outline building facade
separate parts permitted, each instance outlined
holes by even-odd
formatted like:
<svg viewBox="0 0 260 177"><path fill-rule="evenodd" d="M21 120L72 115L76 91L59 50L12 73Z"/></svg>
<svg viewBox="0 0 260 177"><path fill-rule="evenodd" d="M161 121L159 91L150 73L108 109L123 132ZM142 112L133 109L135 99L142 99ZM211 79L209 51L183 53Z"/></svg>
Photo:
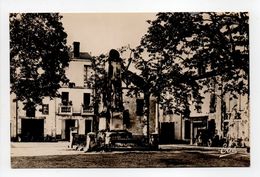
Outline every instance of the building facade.
<svg viewBox="0 0 260 177"><path fill-rule="evenodd" d="M87 81L92 71L91 66L91 56L87 53L83 53L79 52L79 43L75 42L74 45L74 56L71 60L68 67L66 69L66 76L70 81L67 85L62 85L58 91L61 97L57 98L53 98L45 97L42 101L42 105L38 105L35 110L31 111L23 110L23 102L12 102L15 97L14 93L11 95L11 137L19 137L23 141L43 141L47 137L51 137L64 140L68 140L69 138L70 127L77 127L78 133L83 134L92 131L93 125L93 117L94 113L93 109L91 96L93 93L92 89L88 88Z"/></svg>
<svg viewBox="0 0 260 177"><path fill-rule="evenodd" d="M76 134L83 135L96 130L97 122L99 131L105 128L101 123L106 124L100 117L98 121L94 111L93 100L94 90L88 86L89 77L95 72L92 68L92 57L87 53L80 52L80 46L79 42L74 42L74 47L73 56L66 70L66 75L70 82L66 85L62 85L58 91L60 95L59 99L46 97L42 100L42 105L38 105L34 111L23 110L23 102L14 102L15 95L11 93L11 120L10 124L11 134L11 138L23 141L43 141L49 138L60 140L69 140L70 130L73 126ZM188 142L194 144L200 132L207 131L218 135L223 138L241 139L249 143L250 122L249 121L249 97L247 94L243 95L237 95L237 98L232 97L229 92L221 97L217 92L203 94L204 98L200 108L191 103L190 110L191 112L189 117L173 114L174 110L170 113L165 114L160 110L155 98L150 96L149 133L155 133L159 134L160 144L170 144ZM144 114L144 99L142 94L138 96L137 95L127 96L128 89L123 82L122 93L123 111L121 116L117 119L115 114L110 121L110 129L124 129L129 131L134 135L147 135L147 119Z"/></svg>
<svg viewBox="0 0 260 177"><path fill-rule="evenodd" d="M68 67L66 69L66 76L71 81L66 85L62 85L58 91L61 97L49 99L49 97L45 97L42 101L42 105L37 106L34 111L23 110L23 103L19 101L15 102L14 103L15 95L11 93L11 120L10 124L11 134L11 139L22 141L42 141L50 139L63 140L69 140L70 132L71 128L74 128L74 132L80 135L85 135L94 130L94 121L95 117L93 103L93 98L94 90L88 86L88 80L94 71L91 64L93 58L87 53L80 52L80 42L74 42L73 47L74 48L73 55ZM144 116L144 101L142 96L126 97L128 88L123 88L122 95L123 93L123 105L124 107L123 116L119 122L116 122L116 119L111 119L111 129L125 129L129 131L134 135L145 135L147 120ZM155 99L151 98L149 124L150 132L155 132ZM98 124L102 124L101 119ZM102 125L98 127L102 130Z"/></svg>
<svg viewBox="0 0 260 177"><path fill-rule="evenodd" d="M190 117L183 117L182 115L168 114L164 115L161 110L160 123L160 131L161 143L165 144L169 144L181 142L186 142L191 144L195 144L197 138L201 132L207 132L209 136L217 135L221 138L234 139L239 139L243 141L246 145L249 145L250 130L249 107L249 97L247 94L243 95L237 95L237 98L233 97L230 93L225 94L222 98L216 94L210 93L204 94L203 104L200 105L200 109L191 103L190 108Z"/></svg>

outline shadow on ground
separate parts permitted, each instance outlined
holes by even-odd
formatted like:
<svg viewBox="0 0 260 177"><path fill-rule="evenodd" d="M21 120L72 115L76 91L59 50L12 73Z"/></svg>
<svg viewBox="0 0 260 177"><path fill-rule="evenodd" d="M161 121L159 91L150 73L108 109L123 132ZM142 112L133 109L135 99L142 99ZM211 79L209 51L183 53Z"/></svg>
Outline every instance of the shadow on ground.
<svg viewBox="0 0 260 177"><path fill-rule="evenodd" d="M172 167L170 168L179 167L250 167L250 161L249 156L244 156L240 154L235 154L221 158L219 156L213 155L209 153L205 153L184 151L156 151L154 152L124 152L94 153L90 153L78 155L62 155L44 156L22 157L12 157L11 160L12 168L161 168Z"/></svg>

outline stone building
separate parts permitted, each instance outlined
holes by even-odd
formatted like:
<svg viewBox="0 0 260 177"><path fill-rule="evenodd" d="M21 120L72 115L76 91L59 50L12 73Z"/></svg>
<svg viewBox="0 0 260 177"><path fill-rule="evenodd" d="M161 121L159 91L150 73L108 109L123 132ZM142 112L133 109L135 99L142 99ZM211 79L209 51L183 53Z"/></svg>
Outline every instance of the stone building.
<svg viewBox="0 0 260 177"><path fill-rule="evenodd" d="M22 141L42 141L51 137L57 140L69 140L70 128L75 126L75 132L82 136L94 130L94 117L95 119L92 97L94 93L93 89L89 88L87 82L90 76L94 72L91 66L92 58L89 53L84 52L80 52L80 42L74 42L73 45L74 50L73 53L73 57L70 62L68 67L66 69L66 75L70 82L66 85L62 85L58 91L61 96L57 98L50 99L49 97L45 97L42 101L42 105L38 105L34 111L23 110L23 102L13 102L15 95L11 94L11 137L14 141L17 138ZM143 112L144 111L143 98L136 96L131 98L126 96L127 88L123 88L123 105L124 107L123 118L118 122L112 119L111 122L111 129L127 129L135 135L144 135L146 123ZM151 97L150 116L150 132L155 132L155 102ZM120 126L117 125L119 122Z"/></svg>
<svg viewBox="0 0 260 177"><path fill-rule="evenodd" d="M35 111L23 110L23 102L13 102L15 95L11 93L11 120L10 124L11 134L11 138L15 139L19 137L20 141L42 141L47 137L52 137L58 140L69 140L70 127L76 127L75 131L80 135L85 135L89 132L94 131L95 116L92 97L94 93L93 89L89 88L87 82L90 76L94 72L91 66L92 58L89 53L80 52L80 42L74 42L74 48L73 57L66 69L66 75L70 81L67 85L63 85L58 91L62 97L52 99L45 97L42 101L43 104L36 107ZM173 114L174 110L165 114L160 110L155 98L151 96L150 101L149 133L159 133L160 144L170 144L187 142L194 143L199 132L206 130L216 133L221 137L227 137L237 139L242 139L249 142L249 100L248 95L237 95L236 99L231 99L230 93L225 94L221 99L218 94L206 93L202 104L198 110L193 103L190 107L190 117L184 117L180 115ZM138 136L147 134L147 119L144 114L144 99L142 94L138 96L134 95L131 97L126 96L129 89L122 82L122 98L124 110L119 118L113 115L115 119L111 119L110 125L110 129L125 129ZM102 123L102 119L99 119L99 130L103 129Z"/></svg>
<svg viewBox="0 0 260 177"><path fill-rule="evenodd" d="M239 139L243 140L247 145L249 142L250 131L249 110L249 98L247 94L243 95L237 95L237 98L235 98L229 93L225 94L221 99L221 97L211 93L204 94L203 104L200 105L200 108L196 108L196 106L191 103L190 110L191 112L189 117L184 117L181 115L172 114L168 114L164 115L162 110L160 116L160 131L161 143L168 144L180 142L184 143L185 142L189 143L194 144L199 133L204 131L206 131L210 134L217 134L220 138Z"/></svg>
<svg viewBox="0 0 260 177"><path fill-rule="evenodd" d="M21 140L28 141L41 141L48 136L53 137L57 139L68 140L69 138L70 127L78 127L78 133L83 134L92 131L93 125L93 110L91 96L94 92L87 87L87 80L92 72L91 67L91 56L87 53L83 53L79 51L79 43L74 41L74 50L73 57L70 62L68 68L66 68L66 75L70 82L66 85L62 85L58 91L61 96L60 98L56 98L50 99L49 97L45 97L42 101L42 105L38 105L34 111L23 110L23 102L17 102L15 103L11 101L11 137L15 137L19 136ZM15 95L11 95L11 100L15 99Z"/></svg>

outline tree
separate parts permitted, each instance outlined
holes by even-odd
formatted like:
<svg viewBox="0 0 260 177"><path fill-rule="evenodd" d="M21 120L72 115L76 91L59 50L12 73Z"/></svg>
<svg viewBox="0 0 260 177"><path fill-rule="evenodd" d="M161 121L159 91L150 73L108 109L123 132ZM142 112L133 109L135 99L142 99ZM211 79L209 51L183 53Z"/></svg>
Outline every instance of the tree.
<svg viewBox="0 0 260 177"><path fill-rule="evenodd" d="M36 104L41 104L43 97L48 96L52 98L58 96L57 90L61 87L61 83L66 83L69 81L66 77L64 68L67 67L70 59L69 51L69 47L66 46L66 39L67 35L64 31L61 20L62 16L57 13L25 13L19 14L15 13L11 13L9 18L10 24L10 69L11 93L15 93L17 100L24 102L24 109L34 109Z"/></svg>
<svg viewBox="0 0 260 177"><path fill-rule="evenodd" d="M147 21L150 25L147 32L142 38L139 47L130 50L134 55L132 59L135 65L136 69L140 71L140 74L133 73L123 66L123 77L126 83L133 83L135 87L129 90L131 91L144 93L147 119L149 116L149 104L151 95L156 96L157 100L164 112L169 112L173 109L175 114L181 114L185 117L189 117L190 112L189 107L191 99L198 109L203 102L203 96L200 94L202 89L209 92L216 89L221 90L222 95L228 92L234 93L244 94L248 93L249 58L248 33L248 13L158 13L157 18L153 21ZM99 83L105 88L103 82ZM147 133L149 137L149 124ZM147 120L148 125L150 120Z"/></svg>
<svg viewBox="0 0 260 177"><path fill-rule="evenodd" d="M192 98L198 108L203 99L199 91L203 88L207 91L211 91L216 89L221 90L222 95L228 92L233 93L235 98L236 93L243 94L248 93L249 57L248 13L157 13L157 19L148 22L151 26L143 37L140 46L135 49L135 60L137 67L151 79L151 93L157 96L163 109L174 108L176 113L190 113L187 109L189 105L188 99Z"/></svg>
<svg viewBox="0 0 260 177"><path fill-rule="evenodd" d="M107 82L108 74L105 68L106 63L108 59L108 55L102 54L101 55L92 57L91 67L93 71L87 83L89 88L92 88L94 91L94 95L93 93L92 97L94 104L94 112L95 118L93 123L94 125L93 127L94 131L98 130L99 117L109 117L107 110L101 110L101 112L99 108L101 105L106 108L107 100ZM106 120L107 126L109 125L109 119Z"/></svg>

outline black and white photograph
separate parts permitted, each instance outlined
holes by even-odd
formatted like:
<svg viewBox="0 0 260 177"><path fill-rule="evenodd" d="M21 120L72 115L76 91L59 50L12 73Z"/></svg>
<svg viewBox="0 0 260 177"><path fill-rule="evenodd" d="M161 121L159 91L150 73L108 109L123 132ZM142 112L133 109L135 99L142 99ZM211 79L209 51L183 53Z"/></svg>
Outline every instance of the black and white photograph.
<svg viewBox="0 0 260 177"><path fill-rule="evenodd" d="M259 137L260 113L259 54L260 40L259 36L260 24L259 1L228 0L224 1L208 0L126 0L122 1L114 0L61 0L57 1L49 0L0 0L0 176L7 177L86 177L160 177L259 177L260 149Z"/></svg>
<svg viewBox="0 0 260 177"><path fill-rule="evenodd" d="M249 20L250 16L248 12L160 12L156 13L9 13L10 47L10 115L11 167L16 168L164 168L187 167L250 167L249 60Z"/></svg>

